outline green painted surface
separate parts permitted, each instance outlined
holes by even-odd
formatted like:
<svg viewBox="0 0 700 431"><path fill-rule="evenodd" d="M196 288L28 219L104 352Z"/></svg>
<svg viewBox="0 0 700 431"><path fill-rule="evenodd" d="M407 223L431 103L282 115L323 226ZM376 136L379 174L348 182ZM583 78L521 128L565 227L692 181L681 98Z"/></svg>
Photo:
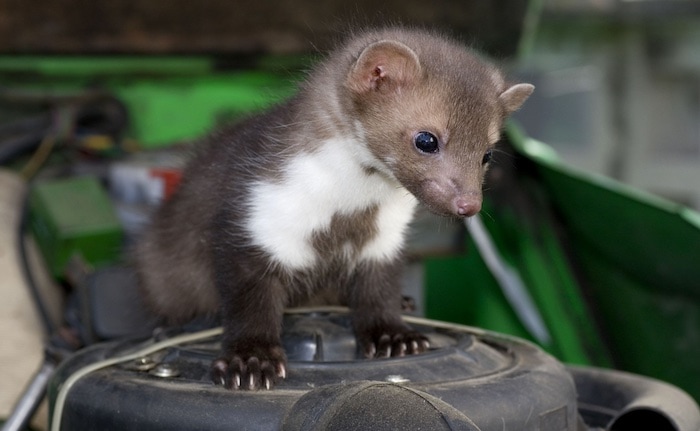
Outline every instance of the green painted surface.
<svg viewBox="0 0 700 431"><path fill-rule="evenodd" d="M700 241L700 215L691 210L608 179L583 173L562 164L548 146L522 136L516 129L510 129L510 140L518 152L513 160L518 192L516 198L509 202L487 191L483 220L503 259L518 271L551 333L552 341L542 346L565 362L618 368L658 378L679 386L700 400ZM431 260L426 264L427 312L430 317L464 323L533 339L520 322L472 243L468 241L468 251L464 256Z"/></svg>
<svg viewBox="0 0 700 431"><path fill-rule="evenodd" d="M534 164L534 174L551 203L551 207L566 234L568 245L581 273L581 285L593 312L600 324L601 337L605 337L616 366L629 371L652 376L675 384L700 400L700 278L700 218L698 213L679 205L621 184L609 179L580 172L569 168L550 157L543 157L530 150L540 145L514 133L514 140Z"/></svg>
<svg viewBox="0 0 700 431"><path fill-rule="evenodd" d="M238 72L230 75L220 75L206 76L196 80L188 78L157 80L147 80L124 83L115 87L115 94L129 106L131 117L131 132L144 146L153 147L171 144L176 141L189 140L203 136L219 124L265 108L283 99L291 94L293 86L273 75L262 73L248 73Z"/></svg>
<svg viewBox="0 0 700 431"><path fill-rule="evenodd" d="M65 275L66 266L73 257L78 257L88 264L95 266L99 266L115 262L120 256L122 244L122 229L109 198L97 179L90 177L77 177L68 179L54 180L36 184L31 190L30 201L30 226L52 274L59 279Z"/></svg>
<svg viewBox="0 0 700 431"><path fill-rule="evenodd" d="M290 96L295 89L294 78L307 59L303 57L284 58L280 60L261 58L258 62L263 68L257 71L243 70L218 70L214 61L205 57L131 57L127 56L81 58L67 57L16 57L0 56L0 79L14 100L37 101L49 98L65 98L74 96L87 89L108 91L124 102L130 113L129 137L136 140L142 147L151 148L165 146L176 142L197 139L218 125L265 108Z"/></svg>

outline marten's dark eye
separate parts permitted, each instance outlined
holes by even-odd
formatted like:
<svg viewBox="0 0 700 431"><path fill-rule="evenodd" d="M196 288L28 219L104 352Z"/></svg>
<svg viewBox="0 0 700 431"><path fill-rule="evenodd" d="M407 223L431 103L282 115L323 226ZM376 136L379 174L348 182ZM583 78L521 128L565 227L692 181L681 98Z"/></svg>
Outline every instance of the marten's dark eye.
<svg viewBox="0 0 700 431"><path fill-rule="evenodd" d="M484 165L491 161L493 154L493 150L489 149L490 150L487 150L483 157L482 162Z"/></svg>
<svg viewBox="0 0 700 431"><path fill-rule="evenodd" d="M425 153L434 153L438 151L438 138L430 132L422 131L416 134L414 138L414 143L417 149Z"/></svg>

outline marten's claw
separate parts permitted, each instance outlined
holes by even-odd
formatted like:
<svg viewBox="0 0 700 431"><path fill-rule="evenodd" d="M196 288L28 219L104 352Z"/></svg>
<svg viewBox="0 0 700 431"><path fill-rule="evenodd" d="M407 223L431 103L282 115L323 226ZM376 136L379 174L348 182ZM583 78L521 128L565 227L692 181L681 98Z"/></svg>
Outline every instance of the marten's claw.
<svg viewBox="0 0 700 431"><path fill-rule="evenodd" d="M213 382L226 388L236 390L241 389L246 390L271 389L278 380L286 378L286 359L281 346L268 349L256 349L255 354L245 354L241 352L234 353L229 356L224 356L213 361L210 372L210 376Z"/></svg>
<svg viewBox="0 0 700 431"><path fill-rule="evenodd" d="M426 337L416 331L405 332L397 333L392 336L388 334L383 334L377 342L375 357L382 358L395 357L399 357L408 355L421 353L429 348L429 343Z"/></svg>
<svg viewBox="0 0 700 431"><path fill-rule="evenodd" d="M393 330L375 331L363 337L357 337L361 344L366 358L381 358L398 357L425 352L429 347L429 341L422 333L405 328L397 328Z"/></svg>

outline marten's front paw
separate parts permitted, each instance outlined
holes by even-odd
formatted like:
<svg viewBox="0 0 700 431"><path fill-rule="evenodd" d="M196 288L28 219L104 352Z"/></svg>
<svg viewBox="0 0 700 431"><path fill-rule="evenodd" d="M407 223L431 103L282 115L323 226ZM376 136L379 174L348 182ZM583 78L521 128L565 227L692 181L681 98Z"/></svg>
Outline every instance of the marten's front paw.
<svg viewBox="0 0 700 431"><path fill-rule="evenodd" d="M286 358L283 349L280 345L260 346L244 346L248 343L241 343L242 347L233 349L212 362L210 373L211 377L215 384L219 384L229 389L247 389L251 390L264 389L271 389L278 379L286 378Z"/></svg>
<svg viewBox="0 0 700 431"><path fill-rule="evenodd" d="M363 353L366 358L376 358L397 357L424 352L429 348L429 341L424 335L407 327L378 327L357 333L357 339Z"/></svg>

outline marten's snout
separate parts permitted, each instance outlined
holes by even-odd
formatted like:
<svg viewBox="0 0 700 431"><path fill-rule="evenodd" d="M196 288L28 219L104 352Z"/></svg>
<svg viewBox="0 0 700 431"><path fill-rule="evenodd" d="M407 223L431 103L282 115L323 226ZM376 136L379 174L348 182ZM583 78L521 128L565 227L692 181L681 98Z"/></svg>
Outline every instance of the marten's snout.
<svg viewBox="0 0 700 431"><path fill-rule="evenodd" d="M470 217L475 215L481 210L482 202L482 195L480 190L472 188L465 192L466 187L449 178L441 177L437 177L423 182L417 193L418 198L425 203L432 212L442 215L457 217Z"/></svg>
<svg viewBox="0 0 700 431"><path fill-rule="evenodd" d="M459 196L453 199L453 212L457 215L463 217L470 217L476 215L481 210L482 200L480 196L473 196L468 195L464 196Z"/></svg>

